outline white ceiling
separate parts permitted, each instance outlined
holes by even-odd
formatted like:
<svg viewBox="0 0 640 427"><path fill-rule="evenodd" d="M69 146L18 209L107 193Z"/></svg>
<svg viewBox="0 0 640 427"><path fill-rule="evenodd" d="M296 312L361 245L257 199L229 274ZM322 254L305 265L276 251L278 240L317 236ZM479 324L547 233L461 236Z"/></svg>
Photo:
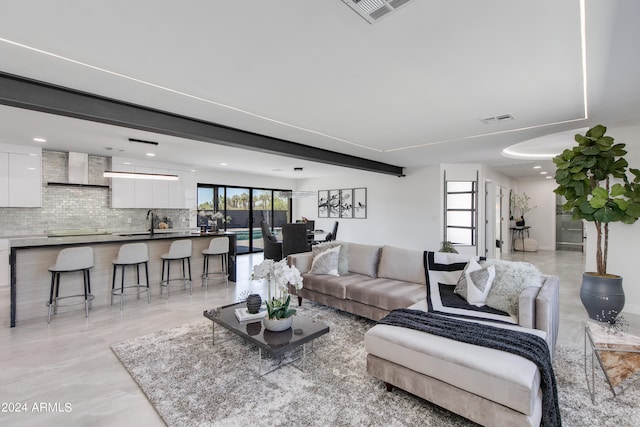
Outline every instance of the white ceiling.
<svg viewBox="0 0 640 427"><path fill-rule="evenodd" d="M290 0L246 0L241 2L202 0L188 2L112 0L108 2L26 0L3 3L0 19L0 71L6 72L258 133L404 167L414 167L445 162L484 162L513 177L538 176L531 163L500 156L503 148L528 140L600 123L610 126L640 121L640 25L640 2L633 0L586 0L586 97L584 82L580 0L513 1L509 0L415 0L371 26L339 0L308 1ZM124 150L119 156L144 156L142 148L129 143L128 138L159 141L156 159L210 168L225 162L230 169L290 178L293 167L304 167L306 177L345 172L342 168L54 116L0 106L0 142L30 144L33 137L42 136L49 140L43 147L110 155L105 146ZM488 125L479 119L512 113L514 120Z"/></svg>

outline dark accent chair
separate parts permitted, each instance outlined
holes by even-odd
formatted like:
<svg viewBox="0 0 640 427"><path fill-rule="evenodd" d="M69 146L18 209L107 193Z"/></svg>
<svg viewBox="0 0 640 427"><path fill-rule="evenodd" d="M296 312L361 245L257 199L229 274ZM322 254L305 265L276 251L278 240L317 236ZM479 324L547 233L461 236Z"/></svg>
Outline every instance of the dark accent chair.
<svg viewBox="0 0 640 427"><path fill-rule="evenodd" d="M293 224L282 224L282 249L283 257L286 257L291 254L307 252L311 250L311 247L308 241L307 232L307 226L303 223L297 223Z"/></svg>
<svg viewBox="0 0 640 427"><path fill-rule="evenodd" d="M263 240L264 250L264 259L272 259L275 261L280 261L283 257L283 244L277 240L275 236L272 234L270 229L268 225L265 221L261 221L262 236Z"/></svg>
<svg viewBox="0 0 640 427"><path fill-rule="evenodd" d="M336 240L337 233L338 229L338 225L339 225L338 221L335 221L334 225L333 230L326 235L325 242Z"/></svg>

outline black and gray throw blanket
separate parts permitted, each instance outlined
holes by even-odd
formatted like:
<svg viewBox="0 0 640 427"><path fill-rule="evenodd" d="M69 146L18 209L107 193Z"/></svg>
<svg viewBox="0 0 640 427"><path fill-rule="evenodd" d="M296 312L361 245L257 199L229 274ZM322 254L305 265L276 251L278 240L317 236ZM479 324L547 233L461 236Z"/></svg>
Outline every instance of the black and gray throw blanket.
<svg viewBox="0 0 640 427"><path fill-rule="evenodd" d="M408 328L467 343L504 351L521 356L535 363L540 372L543 399L542 408L542 426L561 426L561 419L557 395L556 381L547 342L539 336L523 332L455 319L418 310L404 309L396 309L377 323Z"/></svg>

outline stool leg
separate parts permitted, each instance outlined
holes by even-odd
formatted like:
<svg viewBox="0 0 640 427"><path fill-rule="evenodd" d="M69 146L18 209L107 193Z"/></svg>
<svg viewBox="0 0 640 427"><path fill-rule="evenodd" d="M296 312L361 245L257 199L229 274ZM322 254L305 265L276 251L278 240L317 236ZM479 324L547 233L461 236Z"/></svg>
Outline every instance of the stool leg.
<svg viewBox="0 0 640 427"><path fill-rule="evenodd" d="M112 287L110 295L110 305L114 304L113 303L113 292L115 288L115 283L117 268L117 267L114 263L113 267L112 282Z"/></svg>
<svg viewBox="0 0 640 427"><path fill-rule="evenodd" d="M181 261L182 269L182 273L183 289L186 289L186 280L185 263L185 259L183 258L179 261Z"/></svg>
<svg viewBox="0 0 640 427"><path fill-rule="evenodd" d="M169 298L170 280L170 270L171 260L167 260L167 280L166 278L167 290L166 296L167 300Z"/></svg>
<svg viewBox="0 0 640 427"><path fill-rule="evenodd" d="M89 273L88 270L83 270L84 293L85 299L85 317L88 318L89 316L88 293L89 286L88 281L88 277Z"/></svg>
<svg viewBox="0 0 640 427"><path fill-rule="evenodd" d="M137 288L137 299L140 299L140 277L139 264L136 264L136 270Z"/></svg>
<svg viewBox="0 0 640 427"><path fill-rule="evenodd" d="M50 296L49 300L48 313L48 319L47 323L50 323L51 318L51 314L53 302L54 295L55 281L55 277L56 273L52 271L51 281Z"/></svg>
<svg viewBox="0 0 640 427"><path fill-rule="evenodd" d="M120 302L120 310L123 310L123 306L124 288L124 283L125 277L126 265L123 264L121 267L121 283Z"/></svg>
<svg viewBox="0 0 640 427"><path fill-rule="evenodd" d="M164 280L165 262L166 260L163 259L162 262L161 283L160 281L160 292L161 296L163 292L163 286L162 284Z"/></svg>
<svg viewBox="0 0 640 427"><path fill-rule="evenodd" d="M93 298L91 290L90 271L91 270L86 270L87 272L87 283L88 295L89 299L88 304L89 309L92 309L92 302Z"/></svg>
<svg viewBox="0 0 640 427"><path fill-rule="evenodd" d="M202 282L202 286L208 289L208 283L207 279L209 278L207 277L208 271L208 255L204 255L203 264Z"/></svg>
<svg viewBox="0 0 640 427"><path fill-rule="evenodd" d="M62 273L58 272L56 274L56 286L54 304L54 315L58 314L57 313L57 303L59 295L60 279L61 274Z"/></svg>
<svg viewBox="0 0 640 427"><path fill-rule="evenodd" d="M187 260L189 276L189 281L190 295L192 295L192 277L191 272L190 257L188 257Z"/></svg>
<svg viewBox="0 0 640 427"><path fill-rule="evenodd" d="M228 253L224 253L222 257L223 261L223 265L222 267L225 275L226 285L227 289L229 287L228 272Z"/></svg>
<svg viewBox="0 0 640 427"><path fill-rule="evenodd" d="M148 303L150 303L150 289L149 285L148 266L148 262L144 262L145 269L145 273L146 285L147 289Z"/></svg>

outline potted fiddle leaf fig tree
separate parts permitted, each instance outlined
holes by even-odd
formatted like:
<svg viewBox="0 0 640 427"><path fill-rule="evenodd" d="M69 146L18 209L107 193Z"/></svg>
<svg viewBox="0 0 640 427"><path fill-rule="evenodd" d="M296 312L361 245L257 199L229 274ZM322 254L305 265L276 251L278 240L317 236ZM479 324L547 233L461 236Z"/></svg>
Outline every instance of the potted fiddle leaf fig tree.
<svg viewBox="0 0 640 427"><path fill-rule="evenodd" d="M634 224L640 216L640 170L630 168L624 157L627 153L624 143L615 143L614 138L606 135L606 126L598 125L590 129L583 135L575 135L576 146L565 150L553 159L556 166L555 180L558 186L554 191L566 199L563 210L572 212L573 219L593 222L596 230L596 272L584 272L580 293L582 302L591 318L598 321L614 323L622 310L625 300L621 277L607 272L609 224L616 222ZM634 178L629 177L628 172L632 174Z"/></svg>

